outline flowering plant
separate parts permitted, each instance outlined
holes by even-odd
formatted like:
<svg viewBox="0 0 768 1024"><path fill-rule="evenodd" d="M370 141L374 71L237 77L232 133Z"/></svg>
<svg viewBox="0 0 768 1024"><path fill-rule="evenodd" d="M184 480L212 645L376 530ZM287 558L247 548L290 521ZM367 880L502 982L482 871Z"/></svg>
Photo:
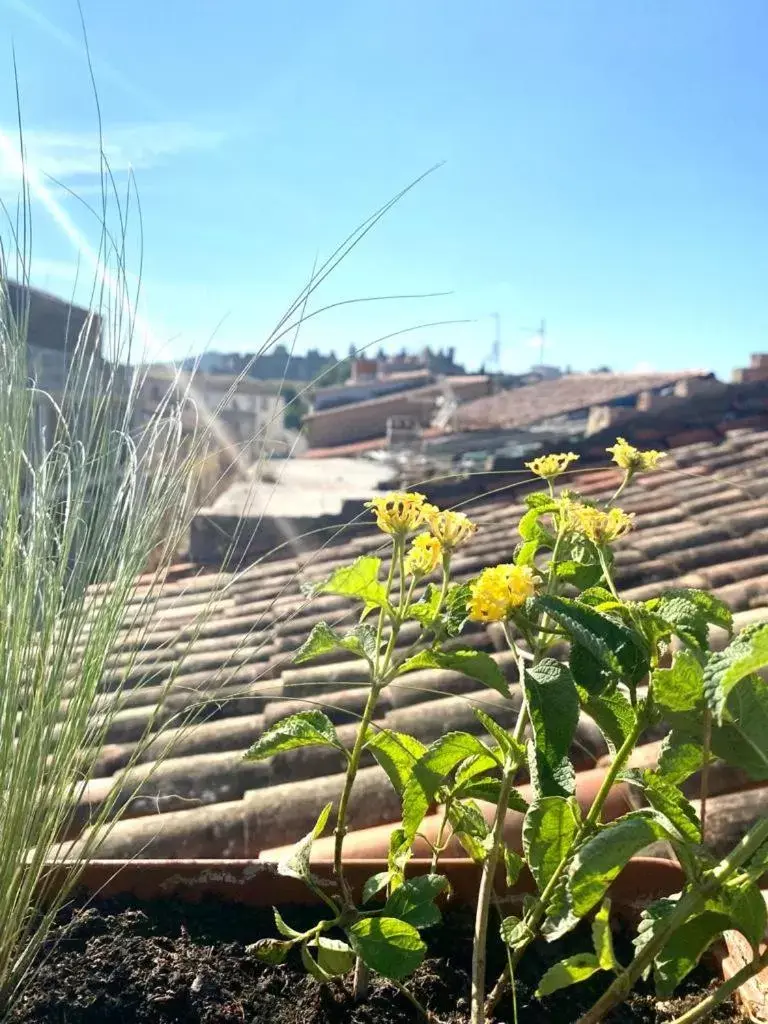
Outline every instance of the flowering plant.
<svg viewBox="0 0 768 1024"><path fill-rule="evenodd" d="M319 709L290 716L260 736L246 756L255 760L301 745L328 744L344 752L348 771L335 815L334 893L320 886L310 871L311 846L328 822L333 806L323 807L315 827L278 869L303 878L331 911L307 932L295 931L275 912L280 939L264 939L251 948L259 958L280 963L297 946L308 971L322 982L355 968L355 993L364 994L370 969L387 977L416 1003L402 983L426 955L422 933L441 918L436 899L449 888L438 867L452 835L481 867L472 962L471 1022L487 1021L528 947L538 939L554 941L594 914L594 949L560 961L540 978L539 997L603 972L607 991L578 1024L595 1024L625 998L639 978L652 971L659 996L669 995L726 927L740 930L756 949L752 973L768 962L758 948L766 926L766 907L756 882L768 867L768 820L761 820L726 858L717 862L703 844L701 820L678 787L718 757L761 779L768 779L768 750L760 731L768 720L768 685L755 672L768 663L768 625L743 630L719 653L709 649L709 626L732 630L732 615L722 602L702 590L676 589L642 602L623 601L613 579L613 545L632 529L634 519L613 503L634 475L656 470L662 453L641 452L620 438L609 451L625 475L612 500L598 505L567 491L556 493L554 482L577 457L570 453L545 456L527 464L548 490L527 494L513 561L487 567L467 585L451 578L454 552L472 541L476 526L462 513L438 510L419 493L394 493L368 502L380 529L392 539L385 582L380 557L363 556L316 587L314 592L347 596L362 603L360 623L342 636L326 623L318 623L294 658L299 663L341 647L368 662L370 683L360 727L351 750L344 748L330 720ZM478 706L474 709L483 735L450 731L426 747L412 736L371 726L381 692L397 678L430 666L457 670L493 689L516 709L516 725L509 731ZM387 870L367 880L359 906L345 876L343 855L350 795L364 750L376 757L402 800L402 822L392 830ZM659 839L671 845L687 878L681 895L651 904L644 913L630 964L618 962L611 941L609 886L633 855ZM538 887L517 916L501 917L500 933L507 950L507 970L486 993L486 951L491 905L497 901L498 867L511 889L526 866ZM581 715L594 720L613 757L591 806L582 807L576 798L572 748ZM497 623L507 640L515 670L510 681L492 656L460 643L467 622ZM426 814L437 803L441 816L428 874L410 876L406 870ZM601 819L608 792L623 779L642 789L647 804L607 823ZM669 728L656 769L630 769L632 753L646 731L665 721ZM509 810L524 813L522 851L505 844L504 825ZM700 1018L733 989L730 982L684 1016L686 1024ZM411 646L399 643L403 624L415 619L421 630ZM523 770L531 776L533 799L528 803L515 785Z"/></svg>

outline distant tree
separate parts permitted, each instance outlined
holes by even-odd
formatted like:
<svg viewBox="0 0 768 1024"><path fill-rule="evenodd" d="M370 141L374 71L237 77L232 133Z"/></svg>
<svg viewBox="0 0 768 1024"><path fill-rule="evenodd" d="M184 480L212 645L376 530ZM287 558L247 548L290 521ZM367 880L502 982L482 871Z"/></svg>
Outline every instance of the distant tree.
<svg viewBox="0 0 768 1024"><path fill-rule="evenodd" d="M611 373L613 372L611 367L607 365L602 365L595 368L590 371L592 373Z"/></svg>

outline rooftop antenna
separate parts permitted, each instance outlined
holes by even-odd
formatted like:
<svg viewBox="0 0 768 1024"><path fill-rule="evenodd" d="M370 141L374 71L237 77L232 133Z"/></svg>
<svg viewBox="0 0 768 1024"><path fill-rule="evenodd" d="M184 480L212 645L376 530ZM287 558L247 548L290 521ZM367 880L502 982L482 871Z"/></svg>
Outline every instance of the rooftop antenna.
<svg viewBox="0 0 768 1024"><path fill-rule="evenodd" d="M493 343L491 349L490 355L487 360L489 368L499 373L501 369L500 360L501 338L500 313L496 312L489 315L495 320L495 334Z"/></svg>
<svg viewBox="0 0 768 1024"><path fill-rule="evenodd" d="M527 333L532 331L534 335L529 343L531 346L538 346L539 352L539 360L538 365L544 365L544 357L547 339L547 333L546 320L542 319L538 328L522 328Z"/></svg>

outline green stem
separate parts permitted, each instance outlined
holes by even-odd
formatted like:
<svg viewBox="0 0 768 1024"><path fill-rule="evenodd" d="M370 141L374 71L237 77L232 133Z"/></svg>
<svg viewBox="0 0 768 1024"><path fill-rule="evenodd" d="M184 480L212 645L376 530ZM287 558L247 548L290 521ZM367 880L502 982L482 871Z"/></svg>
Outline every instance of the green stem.
<svg viewBox="0 0 768 1024"><path fill-rule="evenodd" d="M335 834L334 857L334 873L340 888L345 909L354 908L354 902L351 891L344 876L343 865L343 844L347 829L346 822L348 805L366 738L368 729L372 720L380 691L380 686L372 682L353 748L350 754L342 794L340 800Z"/></svg>
<svg viewBox="0 0 768 1024"><path fill-rule="evenodd" d="M697 887L680 898L675 909L634 959L615 979L600 999L579 1020L576 1024L597 1024L615 1007L627 998L634 985L665 945L673 933L691 917L700 911L711 897L715 896L724 883L768 840L768 818L763 818L749 831L725 859L707 874Z"/></svg>
<svg viewBox="0 0 768 1024"><path fill-rule="evenodd" d="M704 1019L718 1006L731 996L742 985L748 981L768 965L768 948L757 957L743 967L718 989L680 1016L674 1019L670 1024L694 1024Z"/></svg>
<svg viewBox="0 0 768 1024"><path fill-rule="evenodd" d="M472 967L471 1024L485 1024L485 983L488 921L497 865L502 842L509 797L519 768L519 762L510 760L505 767L492 830L492 844L482 866L474 933ZM523 698L512 738L519 744L522 740L528 723L528 711L524 685L524 662L519 658L518 667Z"/></svg>
<svg viewBox="0 0 768 1024"><path fill-rule="evenodd" d="M430 869L430 874L435 874L437 870L439 858L443 850L443 845L445 829L448 822L449 809L451 801L449 797L446 802L443 812L443 815L435 842L432 848L433 852Z"/></svg>
<svg viewBox="0 0 768 1024"><path fill-rule="evenodd" d="M607 505L610 506L619 498L631 480L634 474L631 470L626 470L624 478L612 497L608 500Z"/></svg>

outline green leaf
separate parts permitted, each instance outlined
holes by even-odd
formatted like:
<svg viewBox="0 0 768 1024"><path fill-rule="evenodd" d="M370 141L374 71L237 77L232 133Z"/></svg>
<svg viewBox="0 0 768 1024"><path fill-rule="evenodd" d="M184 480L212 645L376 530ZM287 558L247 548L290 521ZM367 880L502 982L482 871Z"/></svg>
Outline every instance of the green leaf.
<svg viewBox="0 0 768 1024"><path fill-rule="evenodd" d="M657 995L661 998L667 998L671 996L678 985L698 963L701 956L709 947L730 925L729 918L724 914L705 910L700 914L689 919L674 932L666 944L654 960L654 977Z"/></svg>
<svg viewBox="0 0 768 1024"><path fill-rule="evenodd" d="M679 835L668 820L654 810L644 809L634 811L602 827L598 832L579 847L569 869L568 890L574 914L578 917L583 917L603 898L609 886L619 874L630 858L645 847L658 840L679 840Z"/></svg>
<svg viewBox="0 0 768 1024"><path fill-rule="evenodd" d="M768 841L760 847L747 864L745 869L752 880L757 881L768 871Z"/></svg>
<svg viewBox="0 0 768 1024"><path fill-rule="evenodd" d="M405 618L417 620L423 627L429 627L433 622L437 613L440 602L441 588L432 583L428 583L423 596L420 601L409 604Z"/></svg>
<svg viewBox="0 0 768 1024"><path fill-rule="evenodd" d="M309 974L319 982L324 984L331 980L331 975L326 972L313 958L306 944L302 944L300 952L303 965Z"/></svg>
<svg viewBox="0 0 768 1024"><path fill-rule="evenodd" d="M313 628L309 636L294 657L294 663L302 663L335 650L343 649L351 652L373 663L376 656L376 641L377 631L370 625L358 625L349 633L342 636L325 622L319 622Z"/></svg>
<svg viewBox="0 0 768 1024"><path fill-rule="evenodd" d="M492 756L490 750L476 737L462 732L449 732L430 745L414 767L403 793L403 826L407 837L412 840L438 790L450 773L464 760L477 755Z"/></svg>
<svg viewBox="0 0 768 1024"><path fill-rule="evenodd" d="M492 717L479 707L473 705L473 712L484 727L486 731L497 743L503 756L513 762L521 763L525 758L525 748L515 740L512 734L494 721Z"/></svg>
<svg viewBox="0 0 768 1024"><path fill-rule="evenodd" d="M731 632L733 620L732 613L725 603L705 591L686 588L676 588L667 591L659 598L647 604L657 616L670 625L677 634L687 641L705 650L708 643L708 628L710 624L719 625Z"/></svg>
<svg viewBox="0 0 768 1024"><path fill-rule="evenodd" d="M520 947L529 943L534 936L530 926L524 921L514 916L508 916L501 921L500 932L502 940L509 949L513 951Z"/></svg>
<svg viewBox="0 0 768 1024"><path fill-rule="evenodd" d="M582 710L593 719L603 734L611 751L616 751L621 747L636 725L636 714L630 702L624 694L617 690L599 695L591 693L580 686L577 691Z"/></svg>
<svg viewBox="0 0 768 1024"><path fill-rule="evenodd" d="M405 882L390 896L384 908L384 916L405 921L418 929L428 927L439 922L442 916L434 901L448 887L448 881L444 876L433 874L416 877Z"/></svg>
<svg viewBox="0 0 768 1024"><path fill-rule="evenodd" d="M375 874L368 878L364 884L362 894L362 904L369 903L372 898L389 884L391 877L390 871L383 871Z"/></svg>
<svg viewBox="0 0 768 1024"><path fill-rule="evenodd" d="M471 800L452 800L447 806L448 819L452 827L454 834L474 861L480 863L487 857L490 837L490 830L480 808Z"/></svg>
<svg viewBox="0 0 768 1024"><path fill-rule="evenodd" d="M636 770L621 772L621 777L642 789L651 807L663 814L686 839L695 844L700 844L702 840L700 822L693 807L675 783L658 772L648 769Z"/></svg>
<svg viewBox="0 0 768 1024"><path fill-rule="evenodd" d="M603 902L592 923L592 938L596 957L601 969L608 971L614 971L619 970L621 966L617 960L614 949L610 920L611 900L607 897Z"/></svg>
<svg viewBox="0 0 768 1024"><path fill-rule="evenodd" d="M710 655L704 670L704 690L708 705L717 718L718 722L722 723L729 694L740 681L768 665L768 623L757 627L750 627L738 634L725 650Z"/></svg>
<svg viewBox="0 0 768 1024"><path fill-rule="evenodd" d="M630 684L637 684L647 673L649 665L648 654L636 633L623 624L578 601L552 596L543 595L535 600L538 606L545 611L568 632L574 643L588 651L601 665L612 673L623 678Z"/></svg>
<svg viewBox="0 0 768 1024"><path fill-rule="evenodd" d="M525 688L531 722L535 738L538 787L539 796L561 796L570 794L564 793L557 775L557 771L563 759L567 757L575 734L579 715L579 701L573 678L565 666L551 658L544 658L525 673Z"/></svg>
<svg viewBox="0 0 768 1024"><path fill-rule="evenodd" d="M570 854L581 823L580 810L575 800L556 796L536 798L529 808L524 821L522 835L525 859L536 881L539 891L543 891L561 862Z"/></svg>
<svg viewBox="0 0 768 1024"><path fill-rule="evenodd" d="M768 916L765 899L755 879L750 877L750 872L741 872L726 882L715 898L708 903L707 908L727 914L734 928L741 932L756 950L765 936Z"/></svg>
<svg viewBox="0 0 768 1024"><path fill-rule="evenodd" d="M663 740L660 752L658 764L659 774L673 784L678 786L702 768L705 758L704 750L700 744L688 738L677 730L673 729Z"/></svg>
<svg viewBox="0 0 768 1024"><path fill-rule="evenodd" d="M316 949L318 967L329 977L336 977L341 976L349 972L355 963L355 956L349 945L342 940L320 936L310 944Z"/></svg>
<svg viewBox="0 0 768 1024"><path fill-rule="evenodd" d="M321 711L311 710L297 713L279 721L259 737L243 756L244 761L259 761L285 751L301 747L317 745L326 745L335 747L340 750L344 749L329 718Z"/></svg>
<svg viewBox="0 0 768 1024"><path fill-rule="evenodd" d="M555 539L551 532L540 521L541 516L557 508L556 503L551 502L549 507L545 506L530 508L521 518L519 524L519 532L524 542L536 542L540 544L545 544L550 547L554 545Z"/></svg>
<svg viewBox="0 0 768 1024"><path fill-rule="evenodd" d="M384 729L369 734L364 747L371 751L375 759L384 770L397 793L401 796L411 776L415 765L426 749L420 741L407 734Z"/></svg>
<svg viewBox="0 0 768 1024"><path fill-rule="evenodd" d="M405 867L412 855L412 838L407 837L404 828L394 828L390 836L387 865L390 876L390 888L392 892L404 882L404 873Z"/></svg>
<svg viewBox="0 0 768 1024"><path fill-rule="evenodd" d="M704 689L703 685L704 671L695 654L691 650L683 649L676 653L672 666L667 669L657 669L652 674L653 697L656 703L664 710L670 712L685 712L695 710L703 705L704 697Z"/></svg>
<svg viewBox="0 0 768 1024"><path fill-rule="evenodd" d="M453 790L451 795L458 798L469 798L477 800L481 800L498 805L501 795L502 783L500 779L489 778L469 779ZM529 805L517 789L511 788L507 802L507 808L524 814L527 810Z"/></svg>
<svg viewBox="0 0 768 1024"><path fill-rule="evenodd" d="M462 629L467 617L467 608L471 595L470 585L466 583L455 583L449 587L446 597L443 621L446 634L450 637L458 636Z"/></svg>
<svg viewBox="0 0 768 1024"><path fill-rule="evenodd" d="M529 509L537 509L540 514L556 510L558 506L548 491L543 490L529 493L523 496L523 500Z"/></svg>
<svg viewBox="0 0 768 1024"><path fill-rule="evenodd" d="M728 763L744 770L753 780L762 781L768 779L768 744L765 739L768 734L768 685L758 676L747 676L730 693L726 703L727 721L712 729L711 748L714 754Z"/></svg>
<svg viewBox="0 0 768 1024"><path fill-rule="evenodd" d="M580 593L579 598L580 602L599 609L608 610L602 606L617 607L620 605L609 590L601 586L594 586L586 589Z"/></svg>
<svg viewBox="0 0 768 1024"><path fill-rule="evenodd" d="M523 543L518 546L515 552L514 561L518 566L533 566L535 563L535 559L539 549L540 545L538 540L531 540Z"/></svg>
<svg viewBox="0 0 768 1024"><path fill-rule="evenodd" d="M398 668L399 676L418 669L429 668L440 668L459 672L468 677L475 679L505 696L509 696L509 686L504 674L491 656L484 652L472 649L445 652L431 649L422 651L408 659Z"/></svg>
<svg viewBox="0 0 768 1024"><path fill-rule="evenodd" d="M460 795L459 791L463 790L465 786L480 782L486 781L486 778L478 779L478 776L484 776L489 772L496 772L503 766L496 750L488 754L473 755L461 763L455 774L455 779L450 795Z"/></svg>
<svg viewBox="0 0 768 1024"><path fill-rule="evenodd" d="M503 853L505 868L506 884L509 888L513 888L518 881L525 862L521 856L507 845L503 844Z"/></svg>
<svg viewBox="0 0 768 1024"><path fill-rule="evenodd" d="M302 933L287 925L277 908L273 908L274 919L277 930L283 937L293 939L300 938Z"/></svg>
<svg viewBox="0 0 768 1024"><path fill-rule="evenodd" d="M390 609L385 585L379 581L381 559L375 556L365 555L357 558L351 565L337 568L329 578L314 589L315 594L325 593L356 598L364 602L368 606Z"/></svg>
<svg viewBox="0 0 768 1024"><path fill-rule="evenodd" d="M676 900L663 898L653 902L642 910L636 936L633 942L635 956L639 955L656 935L660 929L664 928L669 917L675 910L677 906ZM649 977L651 968L649 966L643 974L644 981Z"/></svg>
<svg viewBox="0 0 768 1024"><path fill-rule="evenodd" d="M401 979L412 973L421 963L427 949L415 927L404 921L388 917L362 918L348 929L348 936L353 949L366 965L386 978L397 980Z"/></svg>
<svg viewBox="0 0 768 1024"><path fill-rule="evenodd" d="M328 820L332 807L332 803L328 802L321 811L314 827L311 832L298 841L277 865L277 871L280 875L299 878L308 882L311 878L309 862L313 842L322 835Z"/></svg>
<svg viewBox="0 0 768 1024"><path fill-rule="evenodd" d="M293 942L272 938L265 938L247 946L245 951L249 954L254 956L262 962L272 965L277 965L283 963L286 959L293 946Z"/></svg>
<svg viewBox="0 0 768 1024"><path fill-rule="evenodd" d="M593 953L580 953L566 958L548 969L543 976L535 993L538 998L543 998L561 989L586 980L602 968L598 959Z"/></svg>
<svg viewBox="0 0 768 1024"><path fill-rule="evenodd" d="M527 746L531 789L535 795L565 795L574 793L576 774L573 765L566 755L558 764L548 764L543 758L539 757L535 741L530 739ZM543 778L540 778L540 769L543 769Z"/></svg>

